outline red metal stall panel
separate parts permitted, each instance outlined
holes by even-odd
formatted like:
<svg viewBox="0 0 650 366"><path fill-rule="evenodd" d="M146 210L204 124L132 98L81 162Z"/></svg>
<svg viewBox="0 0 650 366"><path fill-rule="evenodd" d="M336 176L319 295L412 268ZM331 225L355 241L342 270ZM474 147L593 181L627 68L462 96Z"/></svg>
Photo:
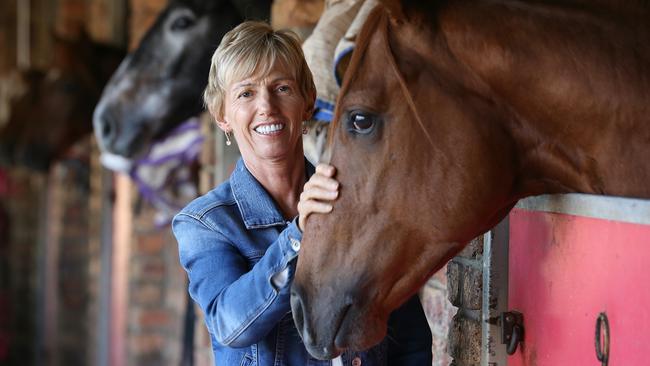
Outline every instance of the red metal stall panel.
<svg viewBox="0 0 650 366"><path fill-rule="evenodd" d="M508 365L522 366L599 365L595 349L595 326L599 313L605 312L609 320L610 336L609 365L650 365L650 353L647 348L650 341L650 225L637 224L555 213L514 209L510 215L509 284L509 309L524 313L525 338L517 352L508 358Z"/></svg>

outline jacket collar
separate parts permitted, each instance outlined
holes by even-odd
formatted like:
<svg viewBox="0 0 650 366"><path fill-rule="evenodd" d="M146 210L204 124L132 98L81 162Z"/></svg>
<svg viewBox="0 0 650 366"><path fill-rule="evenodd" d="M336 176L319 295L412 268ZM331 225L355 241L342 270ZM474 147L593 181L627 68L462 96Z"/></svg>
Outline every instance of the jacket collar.
<svg viewBox="0 0 650 366"><path fill-rule="evenodd" d="M230 177L230 183L234 197L243 219L245 225L247 229L266 227L278 225L285 225L286 222L280 210L273 199L253 175L249 171L240 157L237 162L234 170ZM315 170L314 166L305 159L305 168L306 178L308 179L314 174Z"/></svg>

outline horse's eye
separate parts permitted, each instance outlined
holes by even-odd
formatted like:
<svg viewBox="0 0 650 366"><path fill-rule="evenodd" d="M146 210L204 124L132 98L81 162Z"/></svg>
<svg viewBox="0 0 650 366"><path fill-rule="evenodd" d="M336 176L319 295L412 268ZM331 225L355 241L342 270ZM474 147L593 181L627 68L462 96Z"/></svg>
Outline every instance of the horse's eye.
<svg viewBox="0 0 650 366"><path fill-rule="evenodd" d="M173 21L171 25L171 30L173 31L177 31L184 30L188 28L194 24L195 20L194 18L188 15L185 14L180 16Z"/></svg>
<svg viewBox="0 0 650 366"><path fill-rule="evenodd" d="M350 131L359 134L366 134L370 133L373 129L374 125L374 119L371 115L361 112L351 112L348 116L348 127Z"/></svg>

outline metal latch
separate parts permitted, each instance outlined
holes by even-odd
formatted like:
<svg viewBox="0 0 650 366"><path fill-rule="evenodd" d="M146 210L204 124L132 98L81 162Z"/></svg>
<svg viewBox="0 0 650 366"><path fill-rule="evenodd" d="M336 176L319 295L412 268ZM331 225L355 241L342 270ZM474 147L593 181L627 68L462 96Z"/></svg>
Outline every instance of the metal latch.
<svg viewBox="0 0 650 366"><path fill-rule="evenodd" d="M506 351L508 355L513 355L516 351L518 344L523 341L524 333L523 318L523 314L515 311L511 311L509 312L505 312L500 315L501 332L502 338L502 344L507 344Z"/></svg>

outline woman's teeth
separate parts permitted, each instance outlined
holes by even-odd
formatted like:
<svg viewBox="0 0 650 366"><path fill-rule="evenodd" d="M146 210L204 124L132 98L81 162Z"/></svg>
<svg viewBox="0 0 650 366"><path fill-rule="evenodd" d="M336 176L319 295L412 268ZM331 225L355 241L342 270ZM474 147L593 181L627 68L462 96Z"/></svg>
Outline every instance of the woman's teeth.
<svg viewBox="0 0 650 366"><path fill-rule="evenodd" d="M265 134L265 135L273 133L281 130L284 129L284 124L268 124L266 125L262 125L255 128L255 131L261 134Z"/></svg>

